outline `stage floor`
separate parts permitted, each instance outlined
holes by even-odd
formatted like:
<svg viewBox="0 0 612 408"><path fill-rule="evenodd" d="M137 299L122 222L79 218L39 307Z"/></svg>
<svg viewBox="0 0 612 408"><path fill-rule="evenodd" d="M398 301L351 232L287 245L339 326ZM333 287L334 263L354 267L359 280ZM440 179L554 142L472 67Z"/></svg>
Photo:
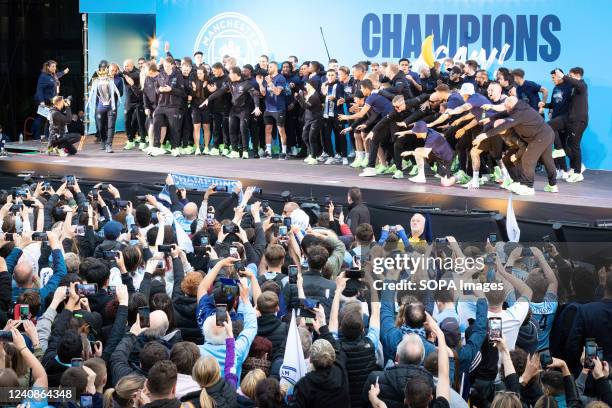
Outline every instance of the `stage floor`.
<svg viewBox="0 0 612 408"><path fill-rule="evenodd" d="M443 188L437 179L429 175L427 185L417 185L406 180L393 180L391 176L359 177L358 171L347 166L324 165L310 166L299 160L231 160L226 158L205 156L173 157L169 156L151 157L137 150L126 151L122 150L125 140L124 134L118 134L115 139L113 155L102 152L92 136L87 137L83 150L75 156L69 157L50 156L40 153L12 153L10 157L0 159L1 167L9 173L30 170L55 175L74 174L79 178L155 183L163 183L164 174L169 172L239 179L260 185L277 186L272 190L295 189L303 192L333 189L337 193L339 188L354 186L380 193L392 193L394 200L385 199L384 205L433 205L448 209L462 209L475 208L499 211L505 213L509 193L493 184L486 185L477 190L471 190L458 186ZM599 218L612 218L612 172L586 170L584 182L572 184L559 180L559 194L544 193L542 189L547 181L540 173L536 179L536 195L531 197L513 196L514 208L518 216L556 220L592 221ZM43 147L40 143L26 142L7 146L40 151ZM368 195L366 201L376 203L381 195Z"/></svg>

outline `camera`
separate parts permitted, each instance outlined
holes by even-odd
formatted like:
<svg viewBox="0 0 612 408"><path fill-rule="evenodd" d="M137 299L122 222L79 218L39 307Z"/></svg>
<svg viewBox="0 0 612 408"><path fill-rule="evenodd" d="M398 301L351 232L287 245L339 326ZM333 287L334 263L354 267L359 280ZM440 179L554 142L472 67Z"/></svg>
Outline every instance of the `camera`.
<svg viewBox="0 0 612 408"><path fill-rule="evenodd" d="M119 252L117 251L103 251L103 259L108 260L113 260L119 257Z"/></svg>
<svg viewBox="0 0 612 408"><path fill-rule="evenodd" d="M228 192L228 186L216 186L214 189L215 192Z"/></svg>
<svg viewBox="0 0 612 408"><path fill-rule="evenodd" d="M232 234L237 233L237 227L233 224L228 224L223 226L223 233L226 234Z"/></svg>
<svg viewBox="0 0 612 408"><path fill-rule="evenodd" d="M47 233L45 232L34 232L32 235L32 240L35 241L46 241L48 240Z"/></svg>
<svg viewBox="0 0 612 408"><path fill-rule="evenodd" d="M279 224L283 222L283 220L281 216L273 216L270 221L275 224Z"/></svg>

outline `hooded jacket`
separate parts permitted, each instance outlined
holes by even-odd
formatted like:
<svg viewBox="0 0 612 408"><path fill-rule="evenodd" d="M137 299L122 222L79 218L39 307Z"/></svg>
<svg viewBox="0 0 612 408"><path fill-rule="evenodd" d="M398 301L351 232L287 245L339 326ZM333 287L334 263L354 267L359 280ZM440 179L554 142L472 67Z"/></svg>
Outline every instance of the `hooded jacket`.
<svg viewBox="0 0 612 408"><path fill-rule="evenodd" d="M383 371L375 371L370 374L364 385L362 393L362 401L365 406L369 406L368 394L371 385L376 383L377 377L380 389L379 399L383 401L389 408L404 408L405 387L407 382L413 378L420 377L426 378L430 383L433 390L434 386L433 376L423 368L410 364L400 364L388 368Z"/></svg>
<svg viewBox="0 0 612 408"><path fill-rule="evenodd" d="M191 341L197 344L203 344L203 338L202 333L197 323L196 317L197 301L195 297L194 297L181 294L173 298L175 325L177 329L180 329L184 341Z"/></svg>
<svg viewBox="0 0 612 408"><path fill-rule="evenodd" d="M237 395L235 389L228 383L225 380L221 379L215 384L206 388L208 394L215 402L215 408L235 408L237 405ZM192 404L197 408L201 408L199 399L200 399L201 390L186 394L181 398L181 402L188 402Z"/></svg>
<svg viewBox="0 0 612 408"><path fill-rule="evenodd" d="M179 408L181 404L179 400L177 399L164 399L160 400L156 400L142 406L142 408Z"/></svg>
<svg viewBox="0 0 612 408"><path fill-rule="evenodd" d="M272 353L270 361L274 361L278 358L283 358L285 351L286 341L288 334L288 328L287 324L281 321L273 314L268 314L258 317L257 322L258 328L257 335L266 338L272 342Z"/></svg>
<svg viewBox="0 0 612 408"><path fill-rule="evenodd" d="M169 85L172 89L168 92L159 92L158 103L159 107L181 108L183 105L183 100L185 96L182 73L177 69L175 67L169 75L162 68L158 76L159 86Z"/></svg>

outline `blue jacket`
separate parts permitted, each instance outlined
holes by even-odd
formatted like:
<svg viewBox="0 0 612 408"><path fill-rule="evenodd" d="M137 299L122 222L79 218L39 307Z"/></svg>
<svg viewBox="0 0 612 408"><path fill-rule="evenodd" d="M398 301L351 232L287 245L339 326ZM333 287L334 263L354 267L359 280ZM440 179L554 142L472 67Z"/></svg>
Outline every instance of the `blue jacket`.
<svg viewBox="0 0 612 408"><path fill-rule="evenodd" d="M56 73L55 77L48 73L42 72L39 77L36 89L35 100L37 104L44 102L47 104L51 104L51 99L57 95L57 85L56 81L64 75L64 71Z"/></svg>
<svg viewBox="0 0 612 408"><path fill-rule="evenodd" d="M39 292L42 301L44 302L48 295L54 293L63 277L67 274L67 271L63 255L60 249L56 249L52 251L53 269L54 273L45 286L41 288L34 288L28 289L16 287L13 287L12 294L12 301L15 302L21 293L27 290L34 290ZM17 264L19 259L24 252L18 248L14 248L6 259L7 267L9 274L12 276L14 269ZM40 315L45 311L41 308Z"/></svg>
<svg viewBox="0 0 612 408"><path fill-rule="evenodd" d="M476 309L476 317L471 335L464 346L461 347L458 351L459 366L462 373L468 373L471 364L473 360L480 351L483 342L486 338L487 334L488 312L488 305L486 299L481 298L477 300ZM451 375L451 383L453 379Z"/></svg>
<svg viewBox="0 0 612 408"><path fill-rule="evenodd" d="M381 302L381 329L380 336L384 354L385 362L395 359L398 344L402 341L404 334L401 329L395 326L395 292L386 289L382 291ZM426 356L437 348L421 334L419 334L423 343ZM385 281L386 283L390 281Z"/></svg>

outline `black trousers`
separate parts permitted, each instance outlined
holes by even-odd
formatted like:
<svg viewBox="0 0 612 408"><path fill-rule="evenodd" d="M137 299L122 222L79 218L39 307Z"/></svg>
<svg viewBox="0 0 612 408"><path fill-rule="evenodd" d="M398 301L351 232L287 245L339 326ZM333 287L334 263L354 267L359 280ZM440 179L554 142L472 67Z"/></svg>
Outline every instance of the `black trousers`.
<svg viewBox="0 0 612 408"><path fill-rule="evenodd" d="M246 110L236 112L232 111L229 116L229 122L230 144L232 149L238 151L242 149L242 151L248 151L249 139L249 120L250 112Z"/></svg>
<svg viewBox="0 0 612 408"><path fill-rule="evenodd" d="M580 173L582 162L580 145L582 137L588 123L581 121L569 121L567 115L563 115L555 118L548 122L549 126L555 131L555 145L559 148L564 147L566 154L569 158L571 167L576 173ZM561 134L565 134L565 142L563 145ZM565 170L565 162L563 161L562 169Z"/></svg>
<svg viewBox="0 0 612 408"><path fill-rule="evenodd" d="M541 159L546 170L548 181L551 186L556 184L556 170L552 156L552 147L554 139L554 132L548 126L536 135L535 139L528 143L526 150L521 159L521 183L533 188L535 173L535 169L537 162Z"/></svg>
<svg viewBox="0 0 612 408"><path fill-rule="evenodd" d="M514 148L510 149L507 149L504 153L501 159L503 163L505 168L507 169L508 173L512 180L516 181L520 179L520 161L516 164L512 162L511 157L514 153L518 152L518 148Z"/></svg>
<svg viewBox="0 0 612 408"><path fill-rule="evenodd" d="M117 111L112 109L110 105L109 106L96 109L95 119L96 121L96 127L100 136L100 141L107 146L112 144L115 132L115 127L117 116Z"/></svg>
<svg viewBox="0 0 612 408"><path fill-rule="evenodd" d="M323 118L323 127L322 138L324 151L329 155L333 157L334 153L332 143L332 132L334 133L335 147L335 152L343 157L347 157L347 152L346 139L345 135L339 135L342 129L339 122L336 117L329 118Z"/></svg>
<svg viewBox="0 0 612 408"><path fill-rule="evenodd" d="M213 146L218 149L221 144L228 145L230 144L229 137L229 114L226 112L211 112L212 122L212 134L214 139Z"/></svg>
<svg viewBox="0 0 612 408"><path fill-rule="evenodd" d="M390 126L381 126L374 130L373 131L373 136L370 142L370 147L369 152L368 163L367 167L371 167L374 168L376 164L378 148L381 146L386 144L390 139Z"/></svg>
<svg viewBox="0 0 612 408"><path fill-rule="evenodd" d="M142 141L146 140L146 120L143 105L136 104L126 105L125 114L125 120L126 132L128 139L128 141L133 142L137 133Z"/></svg>
<svg viewBox="0 0 612 408"><path fill-rule="evenodd" d="M285 125L286 137L287 143L287 147L290 148L294 146L300 146L301 134L299 123L299 109L295 108L291 110L287 110L286 114Z"/></svg>
<svg viewBox="0 0 612 408"><path fill-rule="evenodd" d="M180 142L182 123L182 110L178 107L157 106L153 115L154 135L154 147L160 147L161 129L163 126L167 126L167 130L166 134L170 136L170 141L172 149L180 147Z"/></svg>
<svg viewBox="0 0 612 408"><path fill-rule="evenodd" d="M302 139L306 145L307 149L308 155L314 157L318 154L320 133L322 125L322 118L314 118L316 119L306 120L302 132Z"/></svg>
<svg viewBox="0 0 612 408"><path fill-rule="evenodd" d="M74 146L74 144L79 142L82 136L78 133L66 133L58 138L50 142L50 146L53 147L64 149L69 153L67 154L73 155L77 153L77 149Z"/></svg>
<svg viewBox="0 0 612 408"><path fill-rule="evenodd" d="M413 135L409 134L401 137L396 137L393 145L394 159L395 164L400 171L401 167L403 158L401 155L402 152L409 151L413 151L419 147L424 147L424 139L418 139ZM407 156L412 158L415 156Z"/></svg>
<svg viewBox="0 0 612 408"><path fill-rule="evenodd" d="M191 111L192 107L188 107L183 110L182 117L181 135L180 142L180 147L187 147L193 145L193 127L192 116Z"/></svg>
<svg viewBox="0 0 612 408"><path fill-rule="evenodd" d="M256 154L261 145L265 143L265 127L263 121L263 113L257 117L253 114L250 115L249 127L253 146L253 150ZM264 140L264 142L261 141Z"/></svg>

